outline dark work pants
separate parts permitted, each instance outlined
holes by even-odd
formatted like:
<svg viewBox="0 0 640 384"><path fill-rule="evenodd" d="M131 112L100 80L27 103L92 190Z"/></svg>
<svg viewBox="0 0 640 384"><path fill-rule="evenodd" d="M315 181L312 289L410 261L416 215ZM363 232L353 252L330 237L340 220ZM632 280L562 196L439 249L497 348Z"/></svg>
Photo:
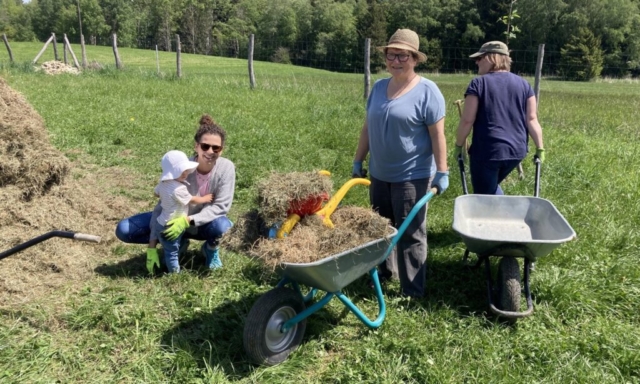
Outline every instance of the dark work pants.
<svg viewBox="0 0 640 384"><path fill-rule="evenodd" d="M517 166L522 160L480 160L471 156L470 161L471 180L474 194L505 195L499 185Z"/></svg>
<svg viewBox="0 0 640 384"><path fill-rule="evenodd" d="M384 263L379 266L380 276L390 278L397 263L397 271L401 286L401 291L403 295L415 297L423 297L426 279L427 241L426 227L427 209L427 203L418 213L402 235L395 249ZM404 182L392 183L385 182L371 177L370 200L373 207L380 215L389 219L395 228L399 228L414 206L427 192L431 179L421 179Z"/></svg>

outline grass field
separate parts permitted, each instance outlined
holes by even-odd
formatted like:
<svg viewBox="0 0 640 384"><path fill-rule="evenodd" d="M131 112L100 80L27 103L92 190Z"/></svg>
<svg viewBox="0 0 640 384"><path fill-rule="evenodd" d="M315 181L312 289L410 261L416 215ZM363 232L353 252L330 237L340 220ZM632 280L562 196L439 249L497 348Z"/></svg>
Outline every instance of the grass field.
<svg viewBox="0 0 640 384"><path fill-rule="evenodd" d="M640 382L640 266L640 206L637 189L640 182L640 88L633 82L572 83L542 80L539 116L544 132L547 159L542 168L541 196L552 201L574 228L579 237L539 261L531 278L535 314L511 327L488 315L483 271L467 271L460 261L465 248L452 229L453 200L462 193L453 158L450 188L429 205L428 293L423 300L409 301L398 296L397 282L386 289L387 317L379 330L369 330L336 300L308 319L303 345L283 364L268 369L249 364L242 348L243 321L255 300L277 283L277 277L263 274L258 264L243 255L223 252L224 270L209 274L188 266L182 274L148 279L143 272L143 246L117 245L77 295L62 289L53 297L43 297L19 308L4 308L0 320L0 377L5 382L417 382L590 382ZM210 113L229 132L225 156L236 162L237 186L232 218L252 207L255 181L270 171L331 170L336 186L349 179L351 164L364 114L363 77L260 62L255 63L258 88L249 90L246 60L183 55L183 79L173 77L175 54L160 52L161 77L156 74L155 52L120 48L125 71L115 71L110 47L88 47L89 59L108 64L105 70L79 75L49 76L33 72L27 64L8 65L6 52L0 49L0 75L25 96L45 120L54 145L69 156L105 167L120 166L140 176L140 183L121 193L153 203L150 194L160 171L159 159L167 149L190 151L197 120L202 113ZM436 82L447 100L446 132L451 147L458 120L454 100L461 98L471 75L425 75ZM348 296L371 317L378 311L374 296L362 278L345 289ZM526 178L520 182L514 174L502 184L507 195L533 195L533 167L529 157L524 163ZM32 61L42 45L33 43L11 43L17 63ZM354 188L345 199L347 204L368 205L366 190Z"/></svg>

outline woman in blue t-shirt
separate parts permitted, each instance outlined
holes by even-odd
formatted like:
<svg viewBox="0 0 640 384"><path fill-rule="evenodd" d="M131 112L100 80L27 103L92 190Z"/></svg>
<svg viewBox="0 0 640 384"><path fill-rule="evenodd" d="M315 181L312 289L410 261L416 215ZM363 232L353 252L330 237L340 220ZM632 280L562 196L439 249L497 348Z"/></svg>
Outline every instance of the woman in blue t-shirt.
<svg viewBox="0 0 640 384"><path fill-rule="evenodd" d="M522 78L510 72L511 61L507 45L499 41L492 41L482 45L479 51L471 55L478 67L478 77L472 80L465 93L464 110L457 130L455 154L456 158L461 152L463 144L473 129L472 143L469 150L471 179L474 193L502 195L503 191L498 184L525 158L528 151L528 136L530 135L536 146L536 155L544 162L545 154L543 147L542 130L537 119L537 107L535 95L529 83Z"/></svg>
<svg viewBox="0 0 640 384"><path fill-rule="evenodd" d="M354 160L352 173L354 177L366 177L362 163L368 153L371 179L370 200L374 210L391 221L392 225L398 228L415 204L426 194L430 187L437 187L440 194L448 187L448 172L444 131L445 102L443 96L435 83L418 75L414 70L417 64L426 60L426 55L419 51L419 37L415 32L407 29L399 29L391 37L387 46L377 48L385 53L386 69L392 76L375 82L367 102L365 123L362 128ZM395 258L403 296L423 297L426 278L427 239L426 232L426 206L419 211L397 244L396 253L388 258L379 268L381 280L391 278Z"/></svg>

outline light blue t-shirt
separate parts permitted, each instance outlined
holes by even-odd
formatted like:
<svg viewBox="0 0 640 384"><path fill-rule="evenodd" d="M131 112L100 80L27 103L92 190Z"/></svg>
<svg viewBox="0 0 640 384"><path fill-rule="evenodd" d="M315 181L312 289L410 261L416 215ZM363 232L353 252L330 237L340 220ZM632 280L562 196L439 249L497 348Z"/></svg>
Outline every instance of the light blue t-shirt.
<svg viewBox="0 0 640 384"><path fill-rule="evenodd" d="M387 88L390 78L386 78L377 81L373 87L367 103L367 119L369 138L369 151L370 155L369 164L370 173L374 178L387 182L399 182L427 178L431 177L436 171L431 140L427 127L437 122L445 116L445 102L442 94L434 82L424 78L420 78L420 82L411 90L398 98L391 100L387 99Z"/></svg>

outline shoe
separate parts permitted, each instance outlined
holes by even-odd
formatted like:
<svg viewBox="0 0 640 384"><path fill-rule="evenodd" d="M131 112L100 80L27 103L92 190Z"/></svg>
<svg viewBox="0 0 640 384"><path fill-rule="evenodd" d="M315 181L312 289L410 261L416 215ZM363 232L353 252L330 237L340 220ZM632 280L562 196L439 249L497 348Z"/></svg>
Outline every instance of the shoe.
<svg viewBox="0 0 640 384"><path fill-rule="evenodd" d="M222 264L221 260L219 256L219 249L218 247L211 249L207 246L206 242L204 242L201 249L202 253L206 259L206 266L210 269L217 269L222 268Z"/></svg>

